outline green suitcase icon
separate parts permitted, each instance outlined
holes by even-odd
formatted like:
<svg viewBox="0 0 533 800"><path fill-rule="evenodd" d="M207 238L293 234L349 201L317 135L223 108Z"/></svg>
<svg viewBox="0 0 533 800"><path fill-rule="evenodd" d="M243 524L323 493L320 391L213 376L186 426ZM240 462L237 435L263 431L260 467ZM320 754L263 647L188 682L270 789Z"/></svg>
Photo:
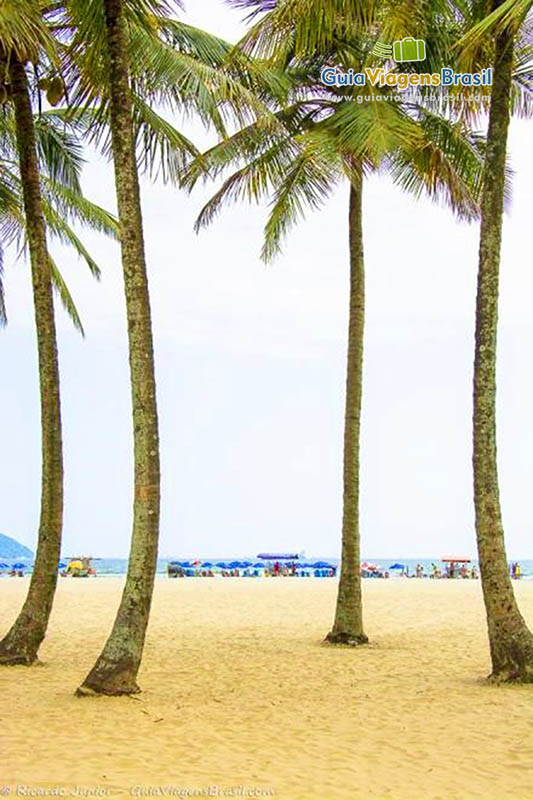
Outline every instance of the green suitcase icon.
<svg viewBox="0 0 533 800"><path fill-rule="evenodd" d="M425 60L426 55L425 40L416 40L411 37L406 37L405 39L393 42L393 57L396 62L402 62L421 61Z"/></svg>

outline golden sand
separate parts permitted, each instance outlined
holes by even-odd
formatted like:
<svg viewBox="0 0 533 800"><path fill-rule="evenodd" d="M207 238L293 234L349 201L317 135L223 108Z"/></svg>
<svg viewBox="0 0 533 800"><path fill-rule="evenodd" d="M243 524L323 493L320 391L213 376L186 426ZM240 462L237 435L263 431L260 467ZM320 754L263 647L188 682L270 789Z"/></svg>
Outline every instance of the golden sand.
<svg viewBox="0 0 533 800"><path fill-rule="evenodd" d="M533 798L533 687L489 687L482 680L490 668L479 582L398 580L365 582L366 626L372 645L352 651L320 645L332 621L337 581L325 579L220 579L158 580L140 680L144 692L135 698L76 699L72 694L98 654L112 623L123 583L118 577L82 580L61 579L49 632L41 650L42 666L1 668L0 788L10 788L11 796L272 797L284 800L360 798L525 800ZM1 579L0 584L0 627L3 631L14 618L27 588L27 580ZM533 581L515 587L523 612L533 625Z"/></svg>

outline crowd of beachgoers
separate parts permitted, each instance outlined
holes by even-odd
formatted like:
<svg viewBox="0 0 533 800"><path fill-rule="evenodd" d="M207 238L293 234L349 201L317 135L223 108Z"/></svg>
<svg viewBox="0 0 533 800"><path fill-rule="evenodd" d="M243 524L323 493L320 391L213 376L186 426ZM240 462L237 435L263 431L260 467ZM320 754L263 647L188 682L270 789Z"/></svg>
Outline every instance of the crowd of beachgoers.
<svg viewBox="0 0 533 800"><path fill-rule="evenodd" d="M409 566L398 563L391 565L387 571L377 565L364 563L361 566L361 577L369 577L388 578L392 575L409 578L452 579L479 579L479 571L477 566L466 561L443 560L444 566L440 567L434 561L428 570L419 562L411 572ZM511 578L519 580L522 576L522 569L519 562L511 562L508 567Z"/></svg>
<svg viewBox="0 0 533 800"><path fill-rule="evenodd" d="M337 570L337 566L321 561L310 563L306 563L295 561L284 562L276 560L272 562L257 562L243 561L221 562L216 563L195 561L169 562L167 566L168 576L172 578L199 577L214 577L218 575L222 577L335 577Z"/></svg>
<svg viewBox="0 0 533 800"><path fill-rule="evenodd" d="M172 578L203 577L335 577L338 572L338 566L322 561L312 562L290 561L285 562L279 560L267 562L238 561L221 562L197 561L169 561L167 565L167 575ZM434 562L427 568L421 562L411 569L407 564L395 563L386 568L374 563L362 562L360 569L362 578L388 579L392 577L410 578L451 579L479 579L479 571L477 566L465 560L461 561L443 560L443 567ZM59 564L59 570L62 577L88 577L97 575L97 571L93 566L91 557L79 557L68 562ZM19 562L10 565L0 561L0 577L24 577L31 569L30 565ZM522 567L518 561L509 563L509 573L512 579L519 579L523 577Z"/></svg>

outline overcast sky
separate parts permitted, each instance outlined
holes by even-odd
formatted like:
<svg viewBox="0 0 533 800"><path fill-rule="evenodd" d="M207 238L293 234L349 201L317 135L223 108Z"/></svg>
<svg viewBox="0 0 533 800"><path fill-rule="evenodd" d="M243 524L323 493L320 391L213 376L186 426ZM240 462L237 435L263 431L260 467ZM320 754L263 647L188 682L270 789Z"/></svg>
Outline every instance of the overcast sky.
<svg viewBox="0 0 533 800"><path fill-rule="evenodd" d="M311 214L292 234L280 259L267 268L258 260L266 209L241 205L226 211L209 231L194 235L192 225L210 186L189 196L175 189L143 182L142 195L155 335L163 475L160 555L255 554L263 549L305 549L308 554L338 556L340 549L343 420L348 296L347 187L342 185L321 211ZM365 557L440 557L446 550L475 555L471 462L471 396L478 229L456 222L450 212L426 200L414 203L382 177L367 181L364 204L367 277L367 303L361 479L362 547ZM100 556L127 556L131 529L132 484L131 429L124 304L118 245L89 234L83 238L102 268L103 279L98 285L72 253L53 247L87 327L85 341L75 332L62 310L58 311L66 479L64 553L85 552ZM531 157L532 122L512 123L510 155L515 172L513 202L504 227L498 376L499 462L505 528L510 558L533 557L531 509L533 433L532 314L533 279L530 240L533 176ZM35 549L39 510L40 452L38 384L29 267L7 259L5 280L10 326L0 334L2 454L0 461L0 530ZM240 32L239 17L219 0L194 0L184 19L234 41ZM110 165L95 156L84 174L84 187L89 198L114 210L114 187ZM187 129L203 144L206 139L195 125Z"/></svg>

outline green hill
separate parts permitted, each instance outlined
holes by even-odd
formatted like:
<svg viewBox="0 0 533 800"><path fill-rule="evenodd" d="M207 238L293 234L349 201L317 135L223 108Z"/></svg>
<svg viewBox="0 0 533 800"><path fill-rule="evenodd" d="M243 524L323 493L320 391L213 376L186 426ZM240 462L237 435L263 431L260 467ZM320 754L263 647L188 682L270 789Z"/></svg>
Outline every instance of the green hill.
<svg viewBox="0 0 533 800"><path fill-rule="evenodd" d="M0 533L0 560L12 560L22 558L33 558L33 552L28 548L18 542L14 539Z"/></svg>

